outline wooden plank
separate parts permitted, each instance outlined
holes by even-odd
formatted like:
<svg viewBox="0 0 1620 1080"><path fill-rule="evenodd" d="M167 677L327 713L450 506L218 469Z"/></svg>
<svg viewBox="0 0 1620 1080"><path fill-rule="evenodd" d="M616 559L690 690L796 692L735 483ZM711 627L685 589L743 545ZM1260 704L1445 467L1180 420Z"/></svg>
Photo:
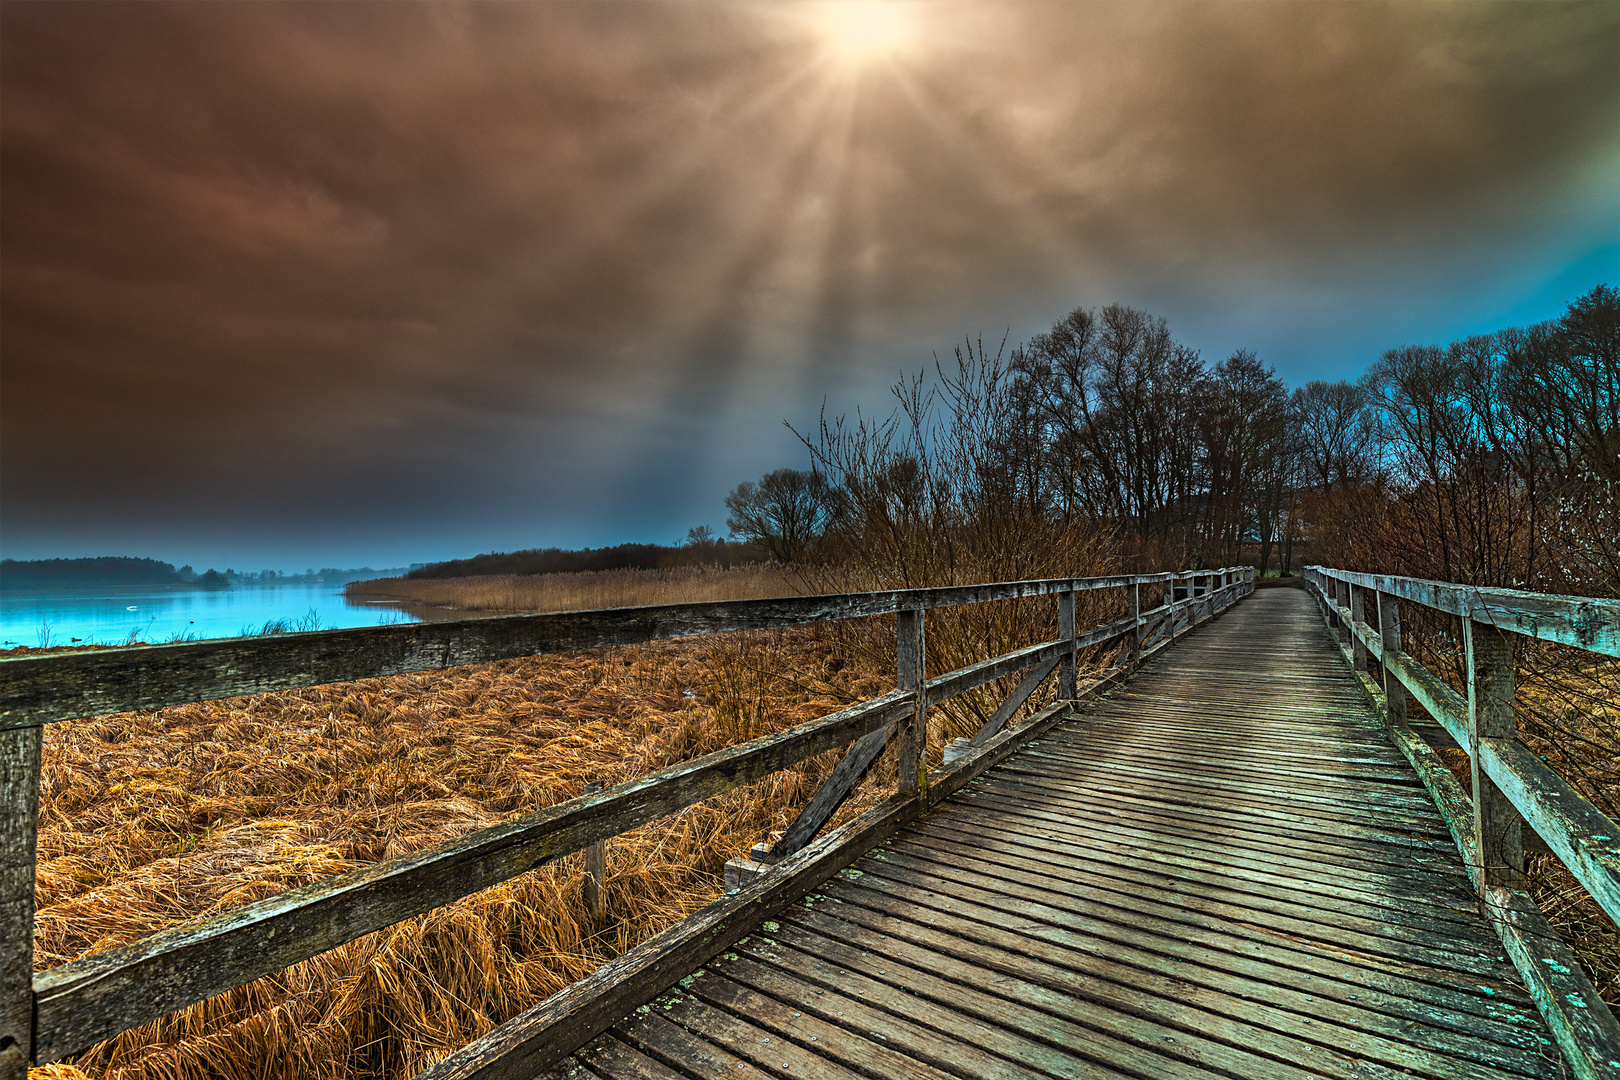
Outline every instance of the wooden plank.
<svg viewBox="0 0 1620 1080"><path fill-rule="evenodd" d="M977 786L974 804L940 817L940 827L948 831L977 816L1010 814L1009 823L1019 823L1028 835L1060 844L1099 845L1120 848L1148 848L1154 852L1188 858L1189 866L1209 860L1221 876L1239 875L1254 885L1266 874L1283 874L1291 891L1328 895L1365 904L1420 908L1436 918L1479 925L1474 898L1455 873L1450 890L1435 882L1433 866L1398 866L1350 857L1343 846L1325 850L1293 844L1265 844L1264 834L1233 831L1168 816L1135 816L1100 806L1091 814L1057 801L1019 805L1016 797L998 798L1001 792Z"/></svg>
<svg viewBox="0 0 1620 1080"><path fill-rule="evenodd" d="M857 952L825 939L815 954L785 945L781 926L774 931L753 936L738 948L743 955L715 960L709 967L736 981L794 1005L838 1031L849 1030L867 1040L877 1039L932 1067L988 1080L1027 1080L1032 1070L1053 1077L1097 1076L1097 1069L1089 1062L901 988L884 979L861 974ZM812 1041L836 1045L835 1033L811 1035ZM824 952L833 954L833 960L821 959Z"/></svg>
<svg viewBox="0 0 1620 1080"><path fill-rule="evenodd" d="M974 745L982 745L1001 731L1007 722L1057 666L1060 659L1054 658L1034 667L1002 703L991 717L969 741Z"/></svg>
<svg viewBox="0 0 1620 1080"><path fill-rule="evenodd" d="M1392 727L1406 724L1407 718L1407 694L1399 680L1391 676L1381 661L1385 653L1401 653L1402 646L1399 600L1391 594L1376 592L1377 615L1379 622L1379 639L1380 681L1385 694L1384 714L1387 724Z"/></svg>
<svg viewBox="0 0 1620 1080"><path fill-rule="evenodd" d="M550 653L605 647L703 634L796 625L858 617L1120 586L1136 581L1157 581L1169 575L1137 575L998 583L956 587L507 616L219 640L0 660L0 730L39 725L73 718Z"/></svg>
<svg viewBox="0 0 1620 1080"><path fill-rule="evenodd" d="M1196 753L1196 758L1182 758L1173 767L1199 777L1245 785L1260 784L1269 778L1277 789L1319 792L1343 789L1359 799L1364 794L1378 801L1427 809L1422 800L1421 789L1408 769L1395 769L1393 763L1368 761L1352 764L1342 758L1325 760L1301 754L1275 754L1256 759L1238 750L1227 750L1214 740L1163 728L1155 741L1119 738L1119 730L1111 723L1086 745L1072 744L1042 748L1041 755L1082 769L1105 758L1111 764L1128 767L1149 767L1177 754ZM1229 736L1238 737L1246 729L1236 725L1227 729Z"/></svg>
<svg viewBox="0 0 1620 1080"><path fill-rule="evenodd" d="M1278 1039L1356 1051L1357 1058L1430 1075L1490 1077L1536 1075L1545 1063L1537 1052L1426 1025L1417 1040L1410 1022L1377 1015L1360 1006L1326 1004L1315 995L1286 990L1269 980L1249 980L1193 966L1180 957L1076 940L1071 933L1062 945L1026 924L1010 929L999 911L986 911L949 893L937 893L930 904L890 910L853 902L860 890L840 884L832 894L845 902L833 906L817 904L806 914L795 912L790 921L829 934L845 920L867 928L877 925L903 945L890 946L895 952L922 949L975 963L1005 978L1084 996L1088 1001L1119 1009L1264 1053L1275 1053ZM1028 992L1020 986L1007 988L1024 996ZM861 918L858 909L878 916Z"/></svg>
<svg viewBox="0 0 1620 1080"><path fill-rule="evenodd" d="M1162 891L1167 901L1180 904L1203 903L1252 924L1286 928L1288 932L1399 958L1417 958L1470 973L1503 975L1499 944L1482 924L1471 925L1385 905L1374 907L1345 899L1338 902L1242 884L1229 877L1221 879L1177 869L1161 861L1148 861L1135 852L1128 858L1110 858L1105 850L1064 847L1074 866L1117 889L1142 888ZM1048 855L1008 847L1012 841L992 840L965 863L989 871L986 861L1000 865L998 889L1017 891L1023 874L1033 883L1056 873ZM963 857L956 846L948 853L931 838L906 849L908 855L946 865L951 855ZM1043 888L1028 884L1025 896L1041 896ZM1445 951L1445 957L1427 957L1425 950ZM1061 891L1054 881L1045 883L1052 891Z"/></svg>
<svg viewBox="0 0 1620 1080"><path fill-rule="evenodd" d="M667 1008L659 1001L661 1015L699 1038L742 1059L753 1067L730 1075L747 1075L758 1070L774 1077L785 1075L813 1080L862 1080L862 1075L816 1052L780 1038L771 1038L770 1032L754 1024L751 1019L700 1001L689 994L675 991ZM918 1066L895 1058L887 1063L898 1080L937 1080ZM713 1072L697 1062L684 1063L686 1072L703 1077L719 1077L719 1072Z"/></svg>
<svg viewBox="0 0 1620 1080"><path fill-rule="evenodd" d="M841 990L840 1005L850 995L881 1002L886 1009L934 1021L940 1031L972 1039L975 1045L1010 1055L1023 1066L1022 1077L1037 1073L1054 1076L1116 1080L1122 1068L1151 1070L1125 1074L1203 1080L1208 1074L1171 1054L1159 1054L1089 1024L1083 1010L1064 1016L1031 1007L1015 997L1016 986L987 972L981 981L968 982L936 975L933 953L917 948L900 960L893 956L894 941L860 923L823 922L818 914L796 915L765 940L749 941L748 952L779 967L818 978L830 994ZM978 1058L968 1058L952 1072L975 1077L997 1075L994 1064L977 1071ZM892 1024L874 1015L868 1022L888 1035ZM815 932L820 929L833 926L833 934ZM1129 1022L1116 1019L1114 1027Z"/></svg>
<svg viewBox="0 0 1620 1080"><path fill-rule="evenodd" d="M1337 830L1303 831L1222 815L1219 811L1192 805L1130 800L1102 791L1081 796L1042 790L1041 795L1055 808L1069 808L1084 821L1093 818L1122 821L1147 830L1176 830L1188 835L1217 835L1256 851L1276 852L1278 858L1316 862L1324 879L1372 872L1395 877L1410 876L1428 882L1438 866L1450 876L1466 876L1446 846L1437 843L1427 853L1380 844L1376 839L1341 836ZM998 773L995 779L982 781L976 790L1028 800L1029 787ZM1459 885L1457 893L1447 898L1471 907L1475 899L1470 888Z"/></svg>
<svg viewBox="0 0 1620 1080"><path fill-rule="evenodd" d="M547 1068L608 1028L617 1018L652 999L670 985L752 931L779 907L797 900L918 813L918 799L896 796L799 852L735 892L723 896L669 930L654 937L418 1074L421 1079L525 1077Z"/></svg>
<svg viewBox="0 0 1620 1080"><path fill-rule="evenodd" d="M1580 1080L1613 1077L1620 1068L1620 1026L1580 965L1532 899L1520 889L1491 883L1485 873L1486 857L1480 852L1481 833L1472 801L1431 748L1406 725L1391 725L1392 738L1416 768L1446 821L1483 902L1481 906L1558 1045L1565 1065ZM1461 698L1404 653L1388 651L1387 669L1401 676L1399 684L1422 686L1435 701L1430 711L1450 727L1474 725L1456 715ZM1470 729L1475 761L1489 774L1493 763L1501 768L1497 774L1518 778L1546 768L1512 737L1484 740ZM1523 805L1555 803L1561 794L1555 787L1539 800L1522 791ZM1376 705L1380 697L1379 688L1368 679L1363 687ZM1559 823L1552 832L1567 839L1576 827ZM1512 760L1520 754L1534 762ZM1501 766L1504 756L1514 765ZM1576 803L1591 806L1578 796ZM1473 635L1465 628L1465 641Z"/></svg>
<svg viewBox="0 0 1620 1080"><path fill-rule="evenodd" d="M1211 964L1241 963L1271 979L1352 1000L1374 991L1408 1003L1399 1007L1473 1026L1482 1017L1528 1031L1537 1025L1533 1006L1522 990L1508 984L1482 986L1472 975L1444 973L1366 954L1348 952L1318 940L1280 934L1147 897L1139 891L1115 892L1079 881L1068 892L1066 901L1041 923L1041 938L1061 943L1072 933L1077 942L1092 939L1134 941L1140 936L1177 943L1166 951L1175 956L1191 945L1210 950ZM888 895L888 901L872 901L873 910L899 912L933 903L932 897L947 896L946 905L966 900L996 916L1002 925L1028 925L1021 899L991 890L962 889L952 877L937 876L912 882L868 871L863 860L859 888Z"/></svg>
<svg viewBox="0 0 1620 1080"><path fill-rule="evenodd" d="M1284 904L1269 904L1156 872L1095 860L1085 860L1089 882L1123 896L1155 894L1168 906L1197 912L1357 954L1402 962L1429 970L1445 970L1478 978L1511 978L1513 972L1494 941L1484 943L1492 952L1462 951L1464 944L1439 935L1408 932L1396 936L1382 923L1345 917L1327 918L1312 912L1290 912ZM983 852L972 858L958 854L952 859L921 847L890 851L875 865L862 864L863 873L958 892L966 888L1003 895L1026 915L1038 907L1054 913L1062 903L1061 897L1076 887L1071 880L1049 880L1036 884L1048 870L1031 861Z"/></svg>
<svg viewBox="0 0 1620 1080"><path fill-rule="evenodd" d="M897 790L902 794L927 793L927 765L926 761L928 700L926 666L925 613L918 610L897 613L897 686L900 692L911 694L914 703L912 709L901 720L896 739Z"/></svg>
<svg viewBox="0 0 1620 1080"><path fill-rule="evenodd" d="M1317 1080L1322 1077L1396 1076L1365 1056L1353 1062L1321 1051L1312 1041L1256 1023L1252 1015L1265 1006L1249 1005L1250 1020L1237 1020L1209 1007L1208 994L1189 995L1186 984L1135 968L1069 953L1063 965L1035 956L1027 938L978 922L961 934L939 927L943 913L916 920L907 912L871 912L867 917L848 903L816 904L809 910L795 909L784 921L882 953L885 943L874 931L889 934L889 949L910 956L921 953L917 966L960 986L985 988L1010 1004L1043 1012L1040 1029L1056 1042L1054 1020L1067 1018L1118 1039L1166 1049L1162 1052L1223 1076ZM1169 1074L1171 1062L1133 1056L1104 1062L1129 1074L1158 1077ZM1503 1071L1459 1062L1462 1067L1449 1075L1472 1080L1505 1080ZM1425 1056L1412 1050L1406 1056L1415 1060ZM1357 1040L1375 1046L1372 1035Z"/></svg>
<svg viewBox="0 0 1620 1080"><path fill-rule="evenodd" d="M881 755L885 747L898 731L898 725L892 724L887 727L870 733L855 742L835 769L820 786L761 862L773 864L805 847L847 799Z"/></svg>
<svg viewBox="0 0 1620 1080"><path fill-rule="evenodd" d="M1169 767L1155 767L1138 761L1120 761L1098 758L1091 761L1074 761L1071 766L1083 776L1094 774L1114 774L1131 782L1149 784L1170 782L1184 784L1186 794L1229 802L1296 807L1304 812L1364 819L1357 811L1357 806L1375 802L1385 807L1392 821L1398 820L1407 825L1421 826L1423 814L1418 808L1403 809L1403 800L1381 799L1369 792L1361 799L1345 794L1334 793L1328 786L1306 791L1303 785L1286 789L1268 789L1261 783L1241 783L1209 774L1203 776ZM1052 754L1051 766L1056 771L1066 762L1062 755Z"/></svg>
<svg viewBox="0 0 1620 1080"><path fill-rule="evenodd" d="M582 852L583 890L585 905L593 920L600 922L605 914L605 841L598 841L585 847ZM600 780L587 782L584 786L583 794L590 795L600 792L605 784Z"/></svg>
<svg viewBox="0 0 1620 1080"><path fill-rule="evenodd" d="M614 1018L651 999L682 975L724 950L779 908L801 896L923 810L921 799L899 796L824 837L745 886L628 953L420 1073L417 1080L522 1077L547 1067L600 1033ZM947 797L1062 719L1072 703L1058 702L1040 711L1022 726L1001 735L932 775L928 792L930 804ZM1097 694L1123 675L1116 670L1096 679L1082 694Z"/></svg>
<svg viewBox="0 0 1620 1080"><path fill-rule="evenodd" d="M1573 954L1554 930L1533 900L1522 891L1498 885L1487 885L1483 905L1560 1047L1577 1080L1611 1080L1620 1073L1620 1026Z"/></svg>
<svg viewBox="0 0 1620 1080"><path fill-rule="evenodd" d="M614 1031L615 1036L644 1053L671 1064L684 1075L710 1078L758 1075L761 1068L757 1054L752 1053L762 1042L764 1034L756 1031L750 1039L736 1024L727 1025L731 1030L714 1031L714 1024L703 1025L703 1012L693 1008L688 999L676 997L667 1008L656 1008L628 1020ZM789 1070L793 1075L815 1080L859 1080L858 1075L800 1053L795 1055L798 1071ZM774 1064L764 1069L766 1076L782 1074Z"/></svg>
<svg viewBox="0 0 1620 1080"><path fill-rule="evenodd" d="M1452 845L1422 829L1415 835L1408 830L1393 830L1351 815L1327 813L1320 808L1225 799L1217 806L1221 812L1241 818L1247 824L1258 827L1272 824L1304 833L1320 832L1424 852L1449 851ZM1097 775L1073 779L1051 777L1044 772L1031 774L1014 762L1006 771L1031 776L1043 776L1080 798L1095 790L1122 800L1143 800L1153 805L1178 811L1187 806L1215 809L1208 796L1195 792L1169 792L1147 797L1140 796L1141 785L1131 779Z"/></svg>
<svg viewBox="0 0 1620 1080"><path fill-rule="evenodd" d="M906 695L894 692L813 721L687 762L414 853L342 874L54 968L35 977L36 1061L52 1061L78 1052L112 1034L249 981L330 948L494 884L835 747L891 723L912 706Z"/></svg>
<svg viewBox="0 0 1620 1080"><path fill-rule="evenodd" d="M710 1013L684 1013L677 1009L665 1013L713 1038L726 1039L740 1053L751 1053L758 1065L774 1071L778 1065L795 1076L807 1075L806 1059L815 1058L820 1069L832 1065L852 1076L938 1080L938 1069L889 1046L886 1039L865 1038L839 1016L836 1024L805 1017L803 1011L760 991L737 982L714 970L698 973L683 987L686 994L713 1007ZM689 1017L701 1016L706 1023L695 1025ZM770 1033L763 1041L755 1032Z"/></svg>
<svg viewBox="0 0 1620 1080"><path fill-rule="evenodd" d="M34 1060L33 1009L30 981L33 963L36 868L42 728L34 727L0 732L0 1080L26 1080L29 1062Z"/></svg>
<svg viewBox="0 0 1620 1080"><path fill-rule="evenodd" d="M958 841L984 832L994 820L1017 826L1015 837L986 837L986 842L1001 851L1019 843L1031 848L1028 857L1049 859L1060 866L1063 853L1114 853L1150 865L1164 864L1188 871L1205 870L1194 878L1220 884L1232 882L1237 890L1381 918L1381 907L1395 912L1395 922L1405 917L1435 928L1461 926L1484 939L1489 938L1467 893L1436 894L1431 881L1426 888L1405 888L1381 874L1334 874L1332 863L1319 863L1273 851L1251 855L1240 845L1223 843L1220 833L1181 833L1165 826L1153 830L1137 824L1086 823L1083 827L1057 813L1042 814L983 797L969 807L938 820L938 828L947 835L959 829Z"/></svg>
<svg viewBox="0 0 1620 1080"><path fill-rule="evenodd" d="M1058 694L1060 698L1069 699L1074 697L1077 684L1077 647L1073 642L1076 632L1075 594L1070 592L1058 594L1058 607L1059 638L1070 644L1060 655L1060 682Z"/></svg>
<svg viewBox="0 0 1620 1080"><path fill-rule="evenodd" d="M1356 1026L1434 1049L1458 1046L1453 1035L1468 1035L1516 1051L1508 1055L1489 1047L1480 1050L1508 1068L1549 1047L1529 1004L1510 1007L1472 985L1456 991L1424 982L1379 978L1382 973L1333 962L1298 949L1234 940L1222 934L1187 934L1180 924L1158 920L1118 919L1066 909L1063 925L1031 925L1021 912L971 902L962 894L917 888L864 874L856 883L838 885L839 908L821 913L873 925L856 912L857 904L881 915L931 920L928 924L975 940L987 925L998 932L1017 927L1018 948L1051 960L1069 952L1091 954L1220 991L1267 1002L1308 1016ZM885 917L876 924L892 931L893 921ZM770 940L787 940L778 932Z"/></svg>
<svg viewBox="0 0 1620 1080"><path fill-rule="evenodd" d="M1477 627L1466 618L1462 622L1468 689L1471 775L1476 851L1480 859L1480 880L1492 884L1522 889L1525 884L1525 865L1521 831L1523 820L1513 805L1492 780L1478 745L1482 738L1511 742L1517 737L1514 710L1514 680L1511 644L1504 634L1489 627Z"/></svg>
<svg viewBox="0 0 1620 1080"><path fill-rule="evenodd" d="M610 1080L687 1080L683 1076L654 1059L642 1054L616 1038L605 1036L579 1057L580 1061L595 1074ZM565 1080L565 1075L558 1075L555 1070L547 1075L547 1080ZM574 1076L573 1080L591 1080L590 1074Z"/></svg>
<svg viewBox="0 0 1620 1080"><path fill-rule="evenodd" d="M1312 566L1325 580L1342 581L1393 595L1503 630L1570 645L1611 656L1620 656L1620 601L1455 584L1415 578L1360 573Z"/></svg>
<svg viewBox="0 0 1620 1080"><path fill-rule="evenodd" d="M1514 739L1479 738L1477 756L1485 772L1610 917L1620 922L1620 826L1600 811L1543 762ZM1386 665L1421 704L1461 744L1468 746L1467 701L1408 655L1403 653L1386 658Z"/></svg>

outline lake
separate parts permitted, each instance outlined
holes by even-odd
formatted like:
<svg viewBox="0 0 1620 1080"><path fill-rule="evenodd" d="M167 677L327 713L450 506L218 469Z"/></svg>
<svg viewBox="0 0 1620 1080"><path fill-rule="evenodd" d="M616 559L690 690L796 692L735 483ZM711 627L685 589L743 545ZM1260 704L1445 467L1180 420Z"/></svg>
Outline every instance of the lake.
<svg viewBox="0 0 1620 1080"><path fill-rule="evenodd" d="M177 640L220 638L262 632L266 624L285 621L289 630L360 627L422 620L394 605L364 600L347 600L340 584L268 584L207 588L188 586L116 586L13 592L0 595L0 647L69 645L74 643L121 644L133 637L147 644L159 644Z"/></svg>

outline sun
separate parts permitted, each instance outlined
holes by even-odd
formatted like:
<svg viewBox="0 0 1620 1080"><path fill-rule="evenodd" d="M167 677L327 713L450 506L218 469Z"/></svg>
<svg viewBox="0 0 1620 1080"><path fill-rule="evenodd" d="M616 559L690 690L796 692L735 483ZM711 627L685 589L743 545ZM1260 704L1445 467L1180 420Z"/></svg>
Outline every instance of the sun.
<svg viewBox="0 0 1620 1080"><path fill-rule="evenodd" d="M812 19L831 57L841 65L859 67L892 56L910 44L913 34L910 5L900 0L829 0L816 6Z"/></svg>

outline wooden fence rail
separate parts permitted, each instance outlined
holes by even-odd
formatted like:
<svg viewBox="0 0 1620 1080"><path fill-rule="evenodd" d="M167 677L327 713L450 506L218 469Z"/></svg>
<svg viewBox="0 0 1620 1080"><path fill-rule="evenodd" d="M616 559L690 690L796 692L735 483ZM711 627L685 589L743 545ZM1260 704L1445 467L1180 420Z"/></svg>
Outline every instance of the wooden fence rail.
<svg viewBox="0 0 1620 1080"><path fill-rule="evenodd" d="M0 1080L25 1076L27 1064L69 1058L108 1037L505 880L852 741L857 746L802 813L784 857L808 845L891 738L899 742L901 794L927 795L926 708L1026 668L1061 670L1060 698L1074 698L1077 651L1126 637L1128 657L1211 616L1253 588L1252 570L1231 568L1216 571L1016 582L946 588L487 618L0 660L0 1016ZM71 718L516 657L735 630L775 627L894 613L899 624L897 689L810 722L649 774L429 848L339 875L33 974L33 905L42 725ZM1044 594L1059 597L1061 637L930 678L924 669L923 611ZM1072 621L1077 591L1124 588L1128 617L1078 634ZM1161 587L1160 604L1142 612L1139 592L1144 585ZM1016 705L992 719L998 729Z"/></svg>
<svg viewBox="0 0 1620 1080"><path fill-rule="evenodd" d="M1620 923L1620 827L1516 739L1512 634L1572 646L1607 656L1620 656L1620 601L1550 595L1311 567L1304 574L1349 663L1383 715L1393 739L1414 766L1449 825L1485 911L1578 1077L1614 1077L1620 1069L1620 1025L1525 889L1524 826L1532 827L1610 917ZM1459 617L1467 691L1460 694L1402 649L1400 605L1403 600ZM1469 754L1472 796L1466 792L1432 749L1406 721L1409 695Z"/></svg>

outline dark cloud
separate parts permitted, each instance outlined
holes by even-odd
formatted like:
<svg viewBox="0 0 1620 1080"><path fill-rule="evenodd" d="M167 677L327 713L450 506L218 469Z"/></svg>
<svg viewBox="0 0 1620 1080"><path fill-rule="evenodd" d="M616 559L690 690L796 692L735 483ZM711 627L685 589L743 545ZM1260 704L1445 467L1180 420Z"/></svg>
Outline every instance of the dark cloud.
<svg viewBox="0 0 1620 1080"><path fill-rule="evenodd" d="M74 553L156 544L179 557L200 541L304 561L338 543L353 558L408 558L514 544L670 537L694 521L718 522L724 489L793 457L781 420L810 421L824 396L844 408L968 332L1033 331L1075 304L1124 300L1169 315L1176 330L1210 351L1255 344L1290 377L1351 373L1381 348L1514 310L1575 261L1607 274L1620 230L1613 180L1620 140L1620 9L1608 4L907 5L914 33L899 52L857 68L828 61L814 4L58 4L9 1L0 11L0 314L4 328L1 494L7 554Z"/></svg>

